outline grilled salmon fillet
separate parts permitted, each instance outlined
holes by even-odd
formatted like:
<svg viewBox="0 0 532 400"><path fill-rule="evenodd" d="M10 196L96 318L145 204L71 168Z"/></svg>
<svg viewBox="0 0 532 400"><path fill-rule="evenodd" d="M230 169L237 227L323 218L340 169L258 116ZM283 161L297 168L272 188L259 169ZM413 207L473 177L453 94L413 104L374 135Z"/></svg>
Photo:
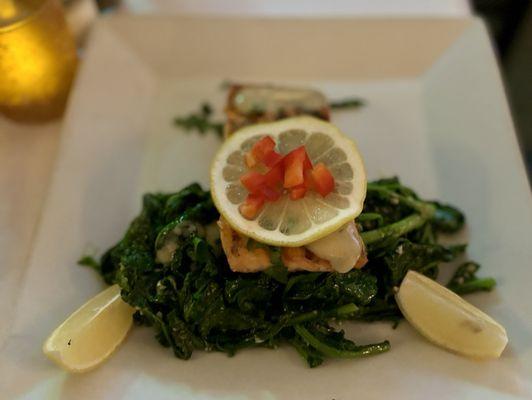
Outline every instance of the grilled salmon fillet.
<svg viewBox="0 0 532 400"><path fill-rule="evenodd" d="M225 111L227 119L224 129L225 138L229 136L238 129L248 125L264 122L270 122L280 119L300 115L311 115L327 121L330 119L330 110L326 99L320 92L310 89L286 88L267 85L232 85L229 90ZM272 266L270 251L267 247L250 246L251 239L236 231L221 217L218 223L220 230L220 239L230 267L233 271L249 273L262 271ZM329 272L334 270L331 264L328 260L319 257L303 246L301 247L287 247L281 248L281 258L283 263L289 271ZM353 268L362 268L367 261L366 250L360 237L362 251Z"/></svg>
<svg viewBox="0 0 532 400"><path fill-rule="evenodd" d="M222 246L226 255L231 269L236 272L242 272L249 273L262 271L268 268L272 265L270 252L267 248L261 247L250 246L251 239L235 231L222 217L218 222ZM286 267L290 271L330 272L334 271L330 262L317 256L304 247L287 247L281 248L281 260ZM362 268L367 261L365 248L354 267L355 268Z"/></svg>

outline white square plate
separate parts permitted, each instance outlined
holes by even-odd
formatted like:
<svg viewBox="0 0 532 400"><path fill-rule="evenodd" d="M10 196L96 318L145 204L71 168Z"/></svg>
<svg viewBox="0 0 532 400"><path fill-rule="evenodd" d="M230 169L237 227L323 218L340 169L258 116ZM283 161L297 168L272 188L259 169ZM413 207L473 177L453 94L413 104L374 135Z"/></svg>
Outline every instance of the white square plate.
<svg viewBox="0 0 532 400"><path fill-rule="evenodd" d="M362 19L237 19L127 17L100 20L96 26L67 113L58 161L32 255L14 306L13 320L1 321L9 327L0 352L0 393L2 398L165 399L264 399L443 398L511 398L532 396L532 215L531 198L495 59L483 25L478 20ZM346 324L349 336L361 343L389 338L393 347L389 353L365 360L332 360L315 369L308 369L293 350L246 349L232 358L197 351L189 362L181 361L156 343L149 328L136 328L119 351L103 367L84 375L66 375L41 355L41 342L58 323L104 286L93 271L76 266L76 260L90 246L102 251L119 239L140 205L140 193L146 190L175 190L195 179L206 185L210 159L220 142L213 136L186 135L172 125L173 117L195 110L200 102L208 99L220 110L225 96L218 86L225 79L249 82L264 81L316 86L332 99L358 95L369 104L360 110L333 114L333 121L359 142L371 178L395 174L422 194L458 205L468 216L469 255L483 264L482 274L495 277L499 284L495 292L467 297L506 326L511 341L500 360L481 363L461 358L428 344L404 322L394 331L389 324Z"/></svg>

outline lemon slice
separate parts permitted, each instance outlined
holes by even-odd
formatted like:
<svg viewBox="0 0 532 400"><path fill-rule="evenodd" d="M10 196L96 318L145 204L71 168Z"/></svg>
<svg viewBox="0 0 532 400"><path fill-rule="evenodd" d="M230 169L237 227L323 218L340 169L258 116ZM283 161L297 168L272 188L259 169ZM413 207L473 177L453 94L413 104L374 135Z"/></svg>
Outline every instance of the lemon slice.
<svg viewBox="0 0 532 400"><path fill-rule="evenodd" d="M72 314L48 337L43 346L44 354L64 369L71 372L85 372L103 363L113 352L124 339L132 324L132 315L135 309L123 301L120 296L120 287L114 284L91 299Z"/></svg>
<svg viewBox="0 0 532 400"><path fill-rule="evenodd" d="M355 143L333 125L317 118L302 116L269 123L248 126L236 132L226 140L214 158L211 168L211 193L216 206L221 214L235 230L262 243L286 247L295 247L304 245L330 234L360 214L366 193L366 176L363 161ZM276 150L283 155L303 144L313 164L323 162L334 176L336 185L334 191L324 198L312 191L308 192L304 198L297 200L290 200L286 194L274 202L267 202L255 219L249 220L240 215L239 206L245 199L248 193L240 182L240 178L247 170L244 157L256 142L266 135L272 136L276 143Z"/></svg>
<svg viewBox="0 0 532 400"><path fill-rule="evenodd" d="M505 328L487 315L448 289L427 277L411 270L406 275L395 297L400 310L413 327L430 341L444 348L462 355L481 359L498 358L507 344L508 340Z"/></svg>

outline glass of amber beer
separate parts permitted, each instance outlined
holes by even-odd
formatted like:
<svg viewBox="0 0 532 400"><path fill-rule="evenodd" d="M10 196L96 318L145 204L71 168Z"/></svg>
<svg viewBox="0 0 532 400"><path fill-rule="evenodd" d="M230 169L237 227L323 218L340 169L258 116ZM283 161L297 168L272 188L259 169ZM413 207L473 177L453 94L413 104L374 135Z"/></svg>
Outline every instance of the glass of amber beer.
<svg viewBox="0 0 532 400"><path fill-rule="evenodd" d="M61 3L57 0L0 0L0 113L12 119L26 122L45 121L61 116L64 110L70 87L76 70L77 60L75 43L66 23Z"/></svg>

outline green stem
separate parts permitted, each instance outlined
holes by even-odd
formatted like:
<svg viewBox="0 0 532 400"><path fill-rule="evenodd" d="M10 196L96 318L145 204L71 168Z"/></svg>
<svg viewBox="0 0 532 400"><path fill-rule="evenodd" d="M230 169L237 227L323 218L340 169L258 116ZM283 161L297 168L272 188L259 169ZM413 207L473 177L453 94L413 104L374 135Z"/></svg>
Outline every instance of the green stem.
<svg viewBox="0 0 532 400"><path fill-rule="evenodd" d="M316 310L309 312L301 314L288 321L284 326L290 326L317 319L345 318L349 317L358 312L359 308L354 303L350 303L339 307L332 310L324 311L320 312Z"/></svg>
<svg viewBox="0 0 532 400"><path fill-rule="evenodd" d="M361 213L356 219L357 222L378 221L379 226L382 223L383 219L382 215L378 213Z"/></svg>
<svg viewBox="0 0 532 400"><path fill-rule="evenodd" d="M364 232L360 234L365 244L369 245L382 240L388 237L399 237L422 226L429 218L423 216L419 214L413 214L405 218L394 223L372 230Z"/></svg>
<svg viewBox="0 0 532 400"><path fill-rule="evenodd" d="M364 319L373 315L384 315L388 314L391 315L396 314L400 311L394 301L394 304L382 303L384 304L379 304L372 306L363 307L360 312L361 317L355 319Z"/></svg>
<svg viewBox="0 0 532 400"><path fill-rule="evenodd" d="M359 346L357 350L341 350L330 346L322 342L314 336L305 328L301 325L296 325L294 328L297 334L301 337L311 346L326 356L334 358L358 358L377 354L390 350L390 342L386 341L380 343L362 346Z"/></svg>
<svg viewBox="0 0 532 400"><path fill-rule="evenodd" d="M291 326L320 319L327 320L334 318L340 319L344 319L352 317L359 311L359 307L352 303L349 303L331 310L321 311L315 310L297 315L297 316L290 318L290 314L280 318L280 322L266 335L270 338L276 335L284 328L288 326Z"/></svg>
<svg viewBox="0 0 532 400"><path fill-rule="evenodd" d="M368 183L367 187L367 191L371 191L378 192L388 197L392 200L396 199L395 200L417 211L422 214L429 213L433 214L435 210L431 204L421 201L411 197L405 196L376 184Z"/></svg>
<svg viewBox="0 0 532 400"><path fill-rule="evenodd" d="M410 215L401 220L385 226L362 233L360 235L365 244L369 245L389 237L397 237L402 236L424 225L427 221L433 217L436 211L436 207L432 204L408 196L404 196L391 190L385 188L376 184L368 183L368 191L373 191L378 192L411 208L418 213Z"/></svg>
<svg viewBox="0 0 532 400"><path fill-rule="evenodd" d="M399 237L411 231L419 228L432 218L436 210L434 205L406 196L402 195L378 185L369 183L367 187L367 191L376 191L409 207L418 212L406 217L392 224L369 231L360 233L365 245L369 245L382 240L388 237Z"/></svg>
<svg viewBox="0 0 532 400"><path fill-rule="evenodd" d="M458 285L452 285L448 288L458 294L466 294L475 292L480 291L491 291L496 284L496 281L492 278L484 278L482 279L477 279Z"/></svg>

